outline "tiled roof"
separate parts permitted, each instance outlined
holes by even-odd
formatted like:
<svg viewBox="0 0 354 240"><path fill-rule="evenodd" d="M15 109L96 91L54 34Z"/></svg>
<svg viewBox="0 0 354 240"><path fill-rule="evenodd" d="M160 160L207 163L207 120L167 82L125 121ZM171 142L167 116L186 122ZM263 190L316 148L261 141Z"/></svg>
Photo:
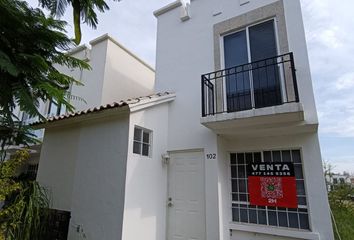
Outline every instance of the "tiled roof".
<svg viewBox="0 0 354 240"><path fill-rule="evenodd" d="M63 115L55 116L50 117L45 120L38 121L31 124L33 126L42 124L47 123L55 122L66 119L73 118L83 115L86 115L92 113L104 111L109 109L118 108L131 105L137 104L143 101L146 101L165 96L172 94L171 92L161 92L163 93L158 93L146 96L124 100L118 101L120 102L115 102L108 104L102 105L98 107L90 108L86 110L79 111L72 113L68 113Z"/></svg>

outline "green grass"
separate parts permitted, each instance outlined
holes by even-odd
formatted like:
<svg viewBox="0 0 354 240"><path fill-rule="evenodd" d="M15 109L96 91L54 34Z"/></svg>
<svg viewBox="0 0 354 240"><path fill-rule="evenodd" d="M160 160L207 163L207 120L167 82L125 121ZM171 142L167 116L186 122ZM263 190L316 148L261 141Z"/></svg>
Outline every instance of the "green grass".
<svg viewBox="0 0 354 240"><path fill-rule="evenodd" d="M338 229L339 233L341 237L341 240L354 240L354 204L351 204L346 206L340 207L336 206L332 206L332 210ZM339 240L338 234L337 234L333 224L334 231L335 237L336 240Z"/></svg>

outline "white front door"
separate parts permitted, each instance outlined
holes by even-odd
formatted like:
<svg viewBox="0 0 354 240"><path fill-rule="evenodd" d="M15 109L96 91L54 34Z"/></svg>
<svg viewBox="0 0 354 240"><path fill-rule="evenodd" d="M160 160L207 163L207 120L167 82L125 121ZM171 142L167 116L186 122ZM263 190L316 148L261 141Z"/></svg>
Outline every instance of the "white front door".
<svg viewBox="0 0 354 240"><path fill-rule="evenodd" d="M171 153L170 156L169 170L168 199L167 240L206 240L205 225L205 194L204 171L204 155L202 151L186 151L184 152L179 152Z"/></svg>

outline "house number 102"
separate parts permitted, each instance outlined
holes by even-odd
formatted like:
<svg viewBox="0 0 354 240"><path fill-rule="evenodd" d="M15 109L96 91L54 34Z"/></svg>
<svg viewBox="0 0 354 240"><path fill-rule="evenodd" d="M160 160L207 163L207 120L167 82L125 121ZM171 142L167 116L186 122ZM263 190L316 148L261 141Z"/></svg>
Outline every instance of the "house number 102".
<svg viewBox="0 0 354 240"><path fill-rule="evenodd" d="M212 160L216 159L216 154L214 153L209 153L211 154L206 154L207 159L212 159Z"/></svg>

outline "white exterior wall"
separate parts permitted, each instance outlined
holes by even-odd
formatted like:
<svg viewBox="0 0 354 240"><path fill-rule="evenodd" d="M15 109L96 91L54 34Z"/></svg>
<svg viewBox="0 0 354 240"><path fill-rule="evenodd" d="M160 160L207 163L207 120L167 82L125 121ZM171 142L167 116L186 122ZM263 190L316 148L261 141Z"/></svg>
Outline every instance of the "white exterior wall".
<svg viewBox="0 0 354 240"><path fill-rule="evenodd" d="M113 117L99 121L92 121L70 127L54 129L47 129L42 151L37 179L39 183L50 188L53 194L53 209L71 211L71 219L69 229L69 240L81 239L85 235L87 239L100 239L105 240L120 239L122 233L126 164L128 144L129 117L125 115L119 118ZM80 233L76 232L79 225Z"/></svg>
<svg viewBox="0 0 354 240"><path fill-rule="evenodd" d="M52 202L52 207L59 210L70 211L71 209L71 203L72 193L76 163L76 158L78 150L80 133L80 129L76 128L68 128L64 129L59 129L47 130L43 141L40 158L40 163L38 169L37 180L42 186L46 187L50 190Z"/></svg>
<svg viewBox="0 0 354 240"><path fill-rule="evenodd" d="M176 150L193 149L205 149L204 153L215 153L217 149L216 140L216 135L200 124L201 110L200 97L200 77L202 73L212 70L214 65L213 58L213 43L212 26L202 18L194 18L184 23L180 19L180 9L177 8L158 17L157 43L156 64L156 80L155 85L156 91L170 90L176 93L176 100L170 105L169 114L169 123L168 150L172 151ZM218 207L217 192L218 187L217 166L215 160L205 160L206 209L206 230L207 239L219 239ZM196 1L191 4L199 4L196 6L203 16L207 11L209 2L203 1Z"/></svg>
<svg viewBox="0 0 354 240"><path fill-rule="evenodd" d="M104 79L104 74L107 45L107 42L102 42L91 47L91 49L87 48L73 54L73 56L86 61L90 66L92 70L84 70L76 69L72 70L62 67L58 70L74 77L78 81L79 81L84 85L73 85L71 89L71 95L79 97L85 100L84 101L72 99L71 103L78 111L97 106L101 105L103 83Z"/></svg>
<svg viewBox="0 0 354 240"><path fill-rule="evenodd" d="M142 239L147 240L166 240L166 209L167 187L167 166L162 164L161 154L166 153L167 147L168 121L168 104L166 103L154 107L135 112L131 114L129 128L130 128L127 167L125 201L124 212L123 235L122 240ZM147 129L152 130L152 157L141 156L133 153L133 147L134 127L139 126Z"/></svg>
<svg viewBox="0 0 354 240"><path fill-rule="evenodd" d="M100 44L96 44L94 48L88 45L79 46L70 53L73 57L86 61L90 66L92 70L69 69L64 66L57 66L57 69L61 72L67 75L72 77L76 80L82 83L84 85L78 85L74 84L71 88L71 95L74 97L69 101L78 111L87 109L88 108L100 105L102 96L102 91L104 71L105 65L107 42L100 42ZM75 99L75 97L79 97L85 100L84 101Z"/></svg>
<svg viewBox="0 0 354 240"><path fill-rule="evenodd" d="M123 100L130 98L143 96L152 94L154 86L155 74L154 70L148 65L132 53L106 34L91 41L89 46L80 46L72 51L71 55L79 59L87 61L91 67L91 70L68 69L67 67L58 66L59 71L73 77L77 80L83 83L83 86L79 85L73 85L71 91L72 95L84 99L84 101L73 99L70 101L77 110L81 110Z"/></svg>
<svg viewBox="0 0 354 240"><path fill-rule="evenodd" d="M123 47L117 45L119 44L113 40L107 40L107 53L105 65L105 69L101 103L103 104L115 101L149 95L153 94L154 90L155 73L153 69Z"/></svg>
<svg viewBox="0 0 354 240"><path fill-rule="evenodd" d="M76 166L71 206L71 219L68 240L76 240L80 235L73 226L80 225L87 239L100 239L105 240L120 239L122 231L126 169L127 152L128 144L129 118L127 116L120 118L112 118L98 122L88 123L81 127Z"/></svg>
<svg viewBox="0 0 354 240"><path fill-rule="evenodd" d="M304 105L305 121L308 123L318 123L318 119L317 114L314 97L308 54L305 36L305 32L302 18L300 0L283 0L284 7L289 47L289 52L294 52L294 56L297 80L299 90L299 94L300 102Z"/></svg>
<svg viewBox="0 0 354 240"><path fill-rule="evenodd" d="M211 153L218 153L218 160L205 160L207 240L222 239L230 239L229 217L225 215L231 214L230 202L225 201L225 196L229 196L230 192L223 189L230 184L226 178L227 174L221 168L225 162L224 156L229 150L221 144L217 145L217 135L200 124L201 110L201 74L214 71L214 53L213 26L217 23L245 13L257 8L276 2L275 0L250 0L248 4L240 6L240 1L228 0L193 0L190 6L190 19L184 22L180 18L181 8L177 7L158 16L156 75L156 91L170 90L176 92L177 97L169 109L169 125L168 150L177 150L197 148L204 148L206 154ZM324 184L320 151L316 132L309 136L294 136L284 137L288 148L294 145L303 146L306 163L307 190L310 195L309 200L310 215L313 231L321 233L321 239L333 239ZM317 115L314 100L299 0L284 0L284 4L289 48L294 53L300 99L304 109L305 123L317 125ZM235 239L254 239L255 233L249 234L244 229L242 234L234 235ZM268 143L266 138L264 142L258 142L257 149L266 147ZM273 147L279 148L284 142L271 141ZM245 142L254 147L251 140ZM233 150L237 149L238 145L234 145ZM298 140L290 142L289 138ZM292 236L289 232L284 236ZM252 233L252 228L247 231ZM316 236L316 232L311 237Z"/></svg>

